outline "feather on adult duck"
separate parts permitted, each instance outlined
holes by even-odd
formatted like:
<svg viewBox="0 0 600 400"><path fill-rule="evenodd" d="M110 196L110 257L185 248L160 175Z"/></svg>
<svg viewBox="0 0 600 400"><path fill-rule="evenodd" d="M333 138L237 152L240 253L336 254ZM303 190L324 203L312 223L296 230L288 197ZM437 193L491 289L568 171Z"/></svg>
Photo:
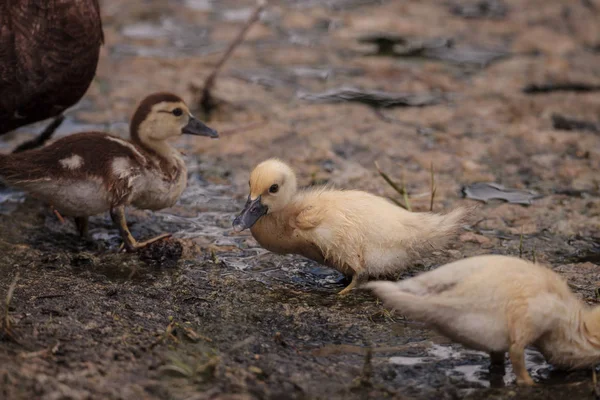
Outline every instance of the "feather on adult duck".
<svg viewBox="0 0 600 400"><path fill-rule="evenodd" d="M362 191L350 190L334 190L323 187L298 190L295 173L288 165L278 159L270 159L259 164L252 172L250 178L250 192L246 205L234 222L234 228L239 231L248 228L260 245L270 251L281 254L299 254L352 276L352 283L339 293L346 294L362 279L368 276L386 275L403 269L421 253L442 248L457 232L466 214L466 209L459 208L445 215L409 212L393 204L386 199Z"/></svg>
<svg viewBox="0 0 600 400"><path fill-rule="evenodd" d="M74 217L80 233L86 236L89 216L109 211L113 221L119 229L126 249L132 251L167 236L163 235L143 242L137 242L132 236L127 227L124 210L127 204L141 209L158 210L174 205L187 185L187 170L180 153L168 143L168 139L188 134L217 138L218 134L193 116L180 97L169 93L156 93L145 98L139 105L133 116L130 127L131 142L105 133L93 132L75 134L61 139L44 148L0 156L0 177L9 185L20 188L49 203L62 214Z"/></svg>
<svg viewBox="0 0 600 400"><path fill-rule="evenodd" d="M504 362L504 353L508 351L518 384L527 385L534 384L525 366L524 352L525 346L532 345L539 349L547 361L560 367L573 368L592 366L600 362L600 307L588 307L572 293L564 280L549 268L514 257L495 255L486 255L459 260L413 278L398 282L368 282L365 287L370 288L387 304L410 318L428 323L447 337L468 347L490 353L492 357L492 363Z"/></svg>
<svg viewBox="0 0 600 400"><path fill-rule="evenodd" d="M99 5L97 0L55 0L51 1L37 0L0 0L0 94L0 135L25 125L53 117L57 117L37 139L19 146L17 150L23 150L40 145L49 138L62 121L62 113L80 100L87 90L95 75L99 57L100 48L103 42L103 33Z"/></svg>

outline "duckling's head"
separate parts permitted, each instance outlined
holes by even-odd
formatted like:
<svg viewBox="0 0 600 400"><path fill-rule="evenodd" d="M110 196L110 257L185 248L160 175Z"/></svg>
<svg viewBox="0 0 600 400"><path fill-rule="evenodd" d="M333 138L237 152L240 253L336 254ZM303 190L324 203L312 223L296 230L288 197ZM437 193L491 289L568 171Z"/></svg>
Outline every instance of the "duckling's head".
<svg viewBox="0 0 600 400"><path fill-rule="evenodd" d="M213 138L218 138L218 133L197 119L190 113L189 109L183 100L176 95L169 93L155 93L145 98L138 106L131 121L130 129L130 133L132 141L143 144L151 145L157 142L161 142L172 137L176 137L186 134L205 136Z"/></svg>
<svg viewBox="0 0 600 400"><path fill-rule="evenodd" d="M240 231L252 227L263 215L279 211L289 204L297 190L297 183L295 174L291 168L283 162L277 159L271 159L264 161L254 168L251 174L249 183L250 189L250 193L248 199L244 208L234 221L233 225L235 230Z"/></svg>

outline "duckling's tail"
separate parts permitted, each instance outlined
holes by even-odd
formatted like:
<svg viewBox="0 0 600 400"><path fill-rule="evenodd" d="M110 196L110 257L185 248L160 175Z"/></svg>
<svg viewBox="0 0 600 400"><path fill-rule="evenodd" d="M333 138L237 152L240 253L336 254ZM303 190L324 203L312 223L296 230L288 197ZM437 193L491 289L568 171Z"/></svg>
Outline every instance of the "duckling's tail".
<svg viewBox="0 0 600 400"><path fill-rule="evenodd" d="M459 207L446 214L424 213L414 213L415 221L414 220L415 232L413 248L417 252L444 248L452 238L456 237L462 225L470 220L475 208Z"/></svg>
<svg viewBox="0 0 600 400"><path fill-rule="evenodd" d="M436 322L439 317L444 317L444 313L448 311L446 305L437 302L429 297L412 294L402 290L397 283L388 281L371 281L360 287L370 289L383 301L385 305L400 312L404 315L425 322Z"/></svg>

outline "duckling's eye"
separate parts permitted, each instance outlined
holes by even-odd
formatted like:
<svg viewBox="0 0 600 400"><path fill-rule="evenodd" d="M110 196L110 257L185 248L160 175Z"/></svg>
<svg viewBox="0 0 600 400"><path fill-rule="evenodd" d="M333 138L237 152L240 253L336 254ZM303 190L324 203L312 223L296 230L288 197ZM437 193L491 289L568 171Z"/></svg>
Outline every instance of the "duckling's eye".
<svg viewBox="0 0 600 400"><path fill-rule="evenodd" d="M277 193L279 189L279 185L278 184L274 184L270 186L269 191L271 193Z"/></svg>
<svg viewBox="0 0 600 400"><path fill-rule="evenodd" d="M178 117L182 115L183 114L183 110L180 108L174 108L176 109L172 110L172 114Z"/></svg>

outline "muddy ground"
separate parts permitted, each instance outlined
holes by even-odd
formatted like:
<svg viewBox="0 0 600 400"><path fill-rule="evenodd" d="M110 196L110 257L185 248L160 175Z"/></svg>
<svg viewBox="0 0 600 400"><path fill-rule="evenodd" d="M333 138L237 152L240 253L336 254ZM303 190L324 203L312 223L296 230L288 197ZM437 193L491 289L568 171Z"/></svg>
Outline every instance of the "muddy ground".
<svg viewBox="0 0 600 400"><path fill-rule="evenodd" d="M274 0L222 72L214 93L220 101L208 122L222 133L219 141L185 137L178 144L188 157L190 184L177 206L156 213L129 210L132 232L138 239L169 231L174 237L137 254L118 254L119 238L107 215L92 218L91 241L80 241L71 222L61 224L47 206L20 193L2 188L0 210L0 299L19 275L8 309L12 335L0 341L0 398L13 399L195 399L305 398L532 399L594 398L591 371L562 372L551 368L535 350L528 352L528 366L540 386L532 389L517 388L509 364L505 375L488 372L488 356L463 349L424 327L388 311L366 291L356 291L342 299L335 295L346 283L341 275L296 256L281 257L262 251L248 233L232 234L231 220L245 200L249 170L259 161L277 155L296 167L301 184L327 183L394 196L393 190L378 176L375 161L397 181L403 177L416 211L429 209L430 167L433 161L437 186L434 210L441 211L476 202L462 198L461 187L477 182L497 182L509 187L533 190L543 196L528 206L493 201L478 208L476 222L466 228L448 251L434 253L401 275L406 277L461 257L487 253L519 255L549 264L591 305L597 302L600 250L600 1L492 0L470 1ZM131 1L101 1L106 39L96 79L85 98L69 114L57 137L83 130L106 130L126 136L128 119L140 98L157 89L177 92L197 110L198 89L251 11L254 2L229 0ZM306 95L344 87L413 94L435 102L427 106L378 108L358 103L315 103ZM1 142L5 152L43 128L29 126ZM360 41L371 34L398 39L395 48ZM366 348L373 348L370 363Z"/></svg>

